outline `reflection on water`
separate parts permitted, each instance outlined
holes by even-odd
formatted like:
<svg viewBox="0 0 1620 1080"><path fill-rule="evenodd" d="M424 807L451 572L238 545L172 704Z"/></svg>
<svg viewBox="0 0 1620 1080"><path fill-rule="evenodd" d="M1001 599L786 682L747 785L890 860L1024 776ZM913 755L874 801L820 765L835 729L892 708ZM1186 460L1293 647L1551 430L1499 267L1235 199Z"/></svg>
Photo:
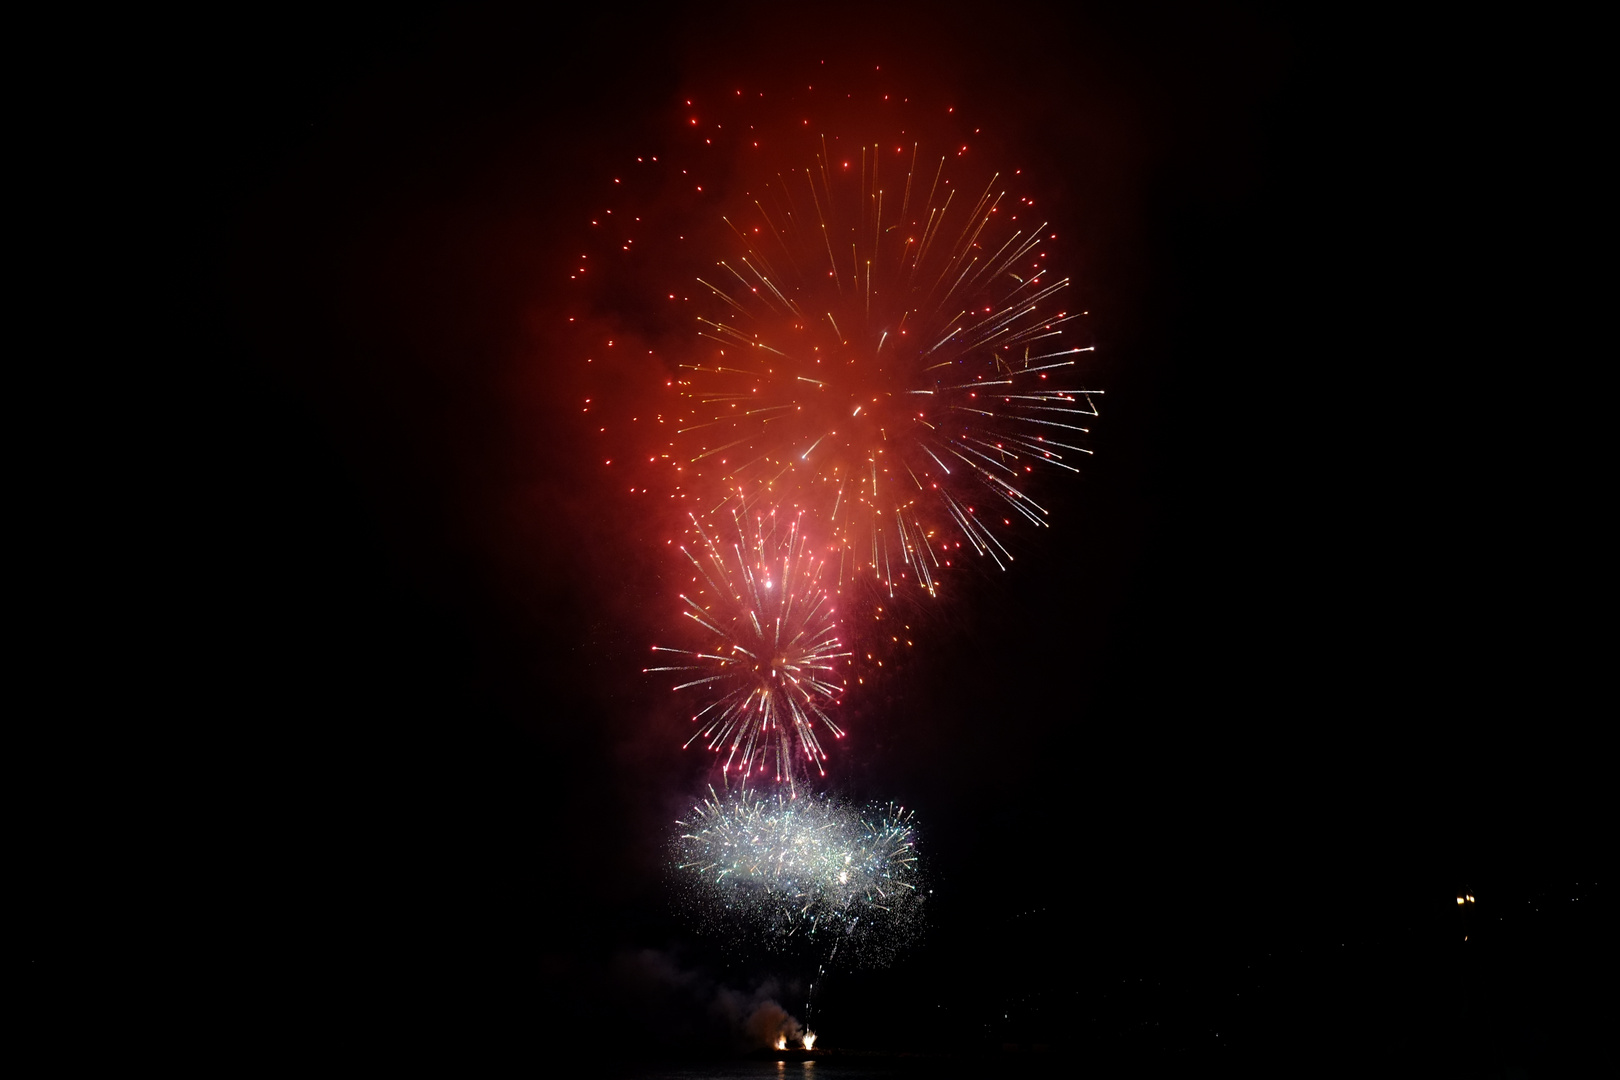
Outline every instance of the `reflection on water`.
<svg viewBox="0 0 1620 1080"><path fill-rule="evenodd" d="M1021 1080L1044 1080L1049 1077L1067 1080L1074 1075L1075 1063L1058 1058L1038 1060L970 1060L945 1058L933 1060L921 1057L863 1058L832 1057L816 1061L749 1060L709 1064L650 1067L620 1075L623 1080L897 1080L958 1080L962 1078L1017 1077Z"/></svg>

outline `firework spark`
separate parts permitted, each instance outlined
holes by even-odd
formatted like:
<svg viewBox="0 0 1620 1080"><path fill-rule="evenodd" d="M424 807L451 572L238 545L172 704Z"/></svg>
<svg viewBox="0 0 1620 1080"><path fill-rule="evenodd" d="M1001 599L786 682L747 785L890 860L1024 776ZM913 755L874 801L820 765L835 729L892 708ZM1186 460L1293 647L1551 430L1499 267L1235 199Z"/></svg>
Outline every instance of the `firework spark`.
<svg viewBox="0 0 1620 1080"><path fill-rule="evenodd" d="M683 594L684 614L711 637L706 649L691 650L654 646L653 650L683 661L644 670L677 673L682 678L672 689L705 692L710 699L691 719L700 726L686 745L701 741L710 751L724 755L722 771L738 774L743 784L765 778L787 783L792 790L812 770L823 777L826 756L816 729L821 727L839 739L845 734L829 714L845 687L837 674L837 661L851 654L841 649L835 608L821 581L825 563L812 554L799 516L782 528L774 511L759 511L750 520L741 509L732 517L738 541L725 546L694 515L690 519L697 552L681 547L694 570L692 595Z"/></svg>
<svg viewBox="0 0 1620 1080"><path fill-rule="evenodd" d="M688 910L703 924L721 932L751 931L781 948L796 940L827 940L829 963L842 947L845 962L882 963L919 932L926 891L921 885L913 814L891 803L859 808L829 797L762 796L748 791L718 797L711 788L710 797L697 805L680 825L672 860Z"/></svg>
<svg viewBox="0 0 1620 1080"><path fill-rule="evenodd" d="M711 310L697 319L706 354L682 365L679 386L688 408L674 423L680 456L717 490L746 485L785 505L813 506L838 558L834 589L865 573L890 592L907 579L935 594L940 570L968 548L1004 568L1013 557L998 533L1016 520L1045 527L1050 513L1027 490L1035 468L1076 472L1100 391L1076 387L1073 376L1090 346L1071 345L1062 335L1081 314L1058 306L1070 283L1045 269L1046 225L1001 229L1003 211L1015 209L994 176L978 195L962 196L939 165L919 167L919 147L863 147L858 164L831 159L823 140L813 168L778 177L738 219L725 218L734 251L698 282Z"/></svg>

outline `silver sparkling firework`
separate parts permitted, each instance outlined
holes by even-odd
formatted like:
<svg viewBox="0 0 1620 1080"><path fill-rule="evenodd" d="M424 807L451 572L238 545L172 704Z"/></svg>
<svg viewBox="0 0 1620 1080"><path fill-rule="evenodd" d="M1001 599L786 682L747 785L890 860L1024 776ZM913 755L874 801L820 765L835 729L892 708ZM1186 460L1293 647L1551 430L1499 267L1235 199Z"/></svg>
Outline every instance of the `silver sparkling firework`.
<svg viewBox="0 0 1620 1080"><path fill-rule="evenodd" d="M892 803L858 807L827 796L790 797L743 791L719 797L712 791L680 824L672 860L687 910L703 927L720 933L763 937L768 945L785 948L799 941L825 943L828 963L841 957L847 965L883 964L920 932L927 891L921 882L913 814Z"/></svg>

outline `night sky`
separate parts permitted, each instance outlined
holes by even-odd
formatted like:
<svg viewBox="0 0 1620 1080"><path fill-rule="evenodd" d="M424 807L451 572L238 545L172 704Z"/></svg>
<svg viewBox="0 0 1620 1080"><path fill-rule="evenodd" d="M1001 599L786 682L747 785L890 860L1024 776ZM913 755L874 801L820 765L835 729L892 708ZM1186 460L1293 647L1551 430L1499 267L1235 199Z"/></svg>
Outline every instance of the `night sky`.
<svg viewBox="0 0 1620 1080"><path fill-rule="evenodd" d="M644 522L610 496L576 416L581 339L567 327L570 259L626 157L669 142L685 97L823 72L855 84L873 67L920 97L959 102L1048 197L1067 271L1081 283L1106 398L1084 476L1045 488L1059 525L1028 541L1011 573L975 575L919 619L914 654L852 700L831 766L835 790L915 808L935 901L924 943L888 970L833 975L816 992L824 1045L1002 1055L1040 1047L1136 1068L1218 1054L1256 1061L1416 1060L1557 1071L1594 1023L1598 767L1570 676L1597 655L1558 615L1572 582L1537 525L1562 498L1510 432L1540 301L1506 177L1474 152L1507 96L1470 85L1471 65L1433 60L1434 27L1356 27L1246 4L915 7L880 16L833 8L541 14L533 8L425 6L372 19L277 12L219 27L174 80L187 167L171 184L198 287L176 340L193 365L165 410L179 527L162 557L185 628L163 670L178 699L149 856L138 860L142 912L112 933L122 984L172 996L171 1030L298 1060L317 1053L460 1062L470 1053L542 1065L565 1044L636 1062L732 1051L745 1013L768 996L802 1016L806 962L700 938L672 911L663 866L670 821L708 782L665 688L640 675L647 647L676 615Z"/></svg>

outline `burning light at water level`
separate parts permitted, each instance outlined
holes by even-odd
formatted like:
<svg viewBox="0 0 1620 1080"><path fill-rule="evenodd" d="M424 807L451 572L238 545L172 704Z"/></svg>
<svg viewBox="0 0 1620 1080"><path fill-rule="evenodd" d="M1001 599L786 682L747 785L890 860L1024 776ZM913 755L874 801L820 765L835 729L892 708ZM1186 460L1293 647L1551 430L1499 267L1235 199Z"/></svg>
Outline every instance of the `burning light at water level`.
<svg viewBox="0 0 1620 1080"><path fill-rule="evenodd" d="M804 1032L802 1040L805 1050L813 1050L817 1037L815 1034L807 1030Z"/></svg>

